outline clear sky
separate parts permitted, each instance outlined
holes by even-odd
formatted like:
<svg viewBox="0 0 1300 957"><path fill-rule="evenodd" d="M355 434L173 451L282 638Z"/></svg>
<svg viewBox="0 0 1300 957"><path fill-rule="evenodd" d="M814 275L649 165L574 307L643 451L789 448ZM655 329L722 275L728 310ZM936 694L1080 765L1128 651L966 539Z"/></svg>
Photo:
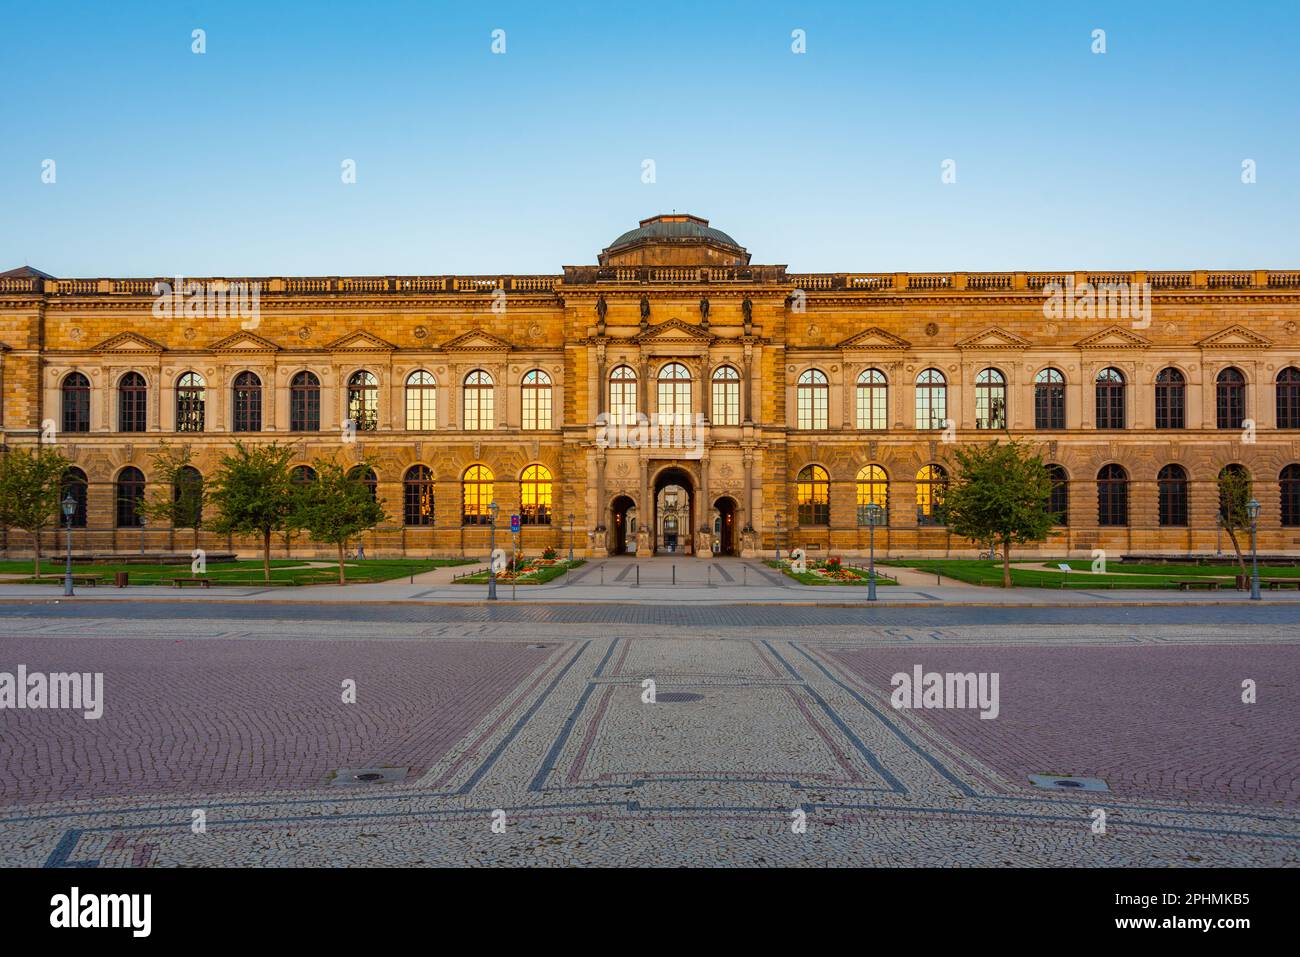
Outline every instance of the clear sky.
<svg viewBox="0 0 1300 957"><path fill-rule="evenodd" d="M62 276L528 273L593 262L600 249L643 217L676 209L705 217L750 249L755 261L811 271L897 271L1087 268L1300 267L1300 1L1258 2L791 3L731 2L526 3L242 2L0 3L0 73L7 115L0 129L0 270L27 263ZM192 53L192 30L206 30L206 54ZM1245 159L1255 160L1257 183L1241 183ZM342 183L341 163L356 161L356 183ZM491 52L494 29L505 30L506 53ZM941 182L941 163L955 161L956 183ZM791 52L795 29L806 31L806 53ZM1092 53L1095 29L1105 30L1106 53ZM41 182L46 159L56 161L54 184ZM655 183L641 182L646 159L654 161Z"/></svg>

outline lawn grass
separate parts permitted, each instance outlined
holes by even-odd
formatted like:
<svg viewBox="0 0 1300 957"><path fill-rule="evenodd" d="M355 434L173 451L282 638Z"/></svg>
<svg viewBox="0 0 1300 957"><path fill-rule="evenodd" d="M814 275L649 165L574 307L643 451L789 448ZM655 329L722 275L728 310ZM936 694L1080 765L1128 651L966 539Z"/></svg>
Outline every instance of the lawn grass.
<svg viewBox="0 0 1300 957"><path fill-rule="evenodd" d="M571 569L579 567L586 562L581 559L576 559L571 563L562 560L553 565L544 566L516 579L506 579L498 575L497 582L501 585L517 584L522 585L533 585L547 583L561 576ZM453 584L488 584L489 572L485 570L477 574L456 579Z"/></svg>
<svg viewBox="0 0 1300 957"><path fill-rule="evenodd" d="M802 573L796 573L790 567L788 562L779 562L769 559L764 562L767 566L780 570L786 575L805 585L820 586L842 585L851 587L869 585L869 571L853 566L843 566L844 570L856 576L853 580L833 581L817 575L810 570ZM877 586L890 586L897 585L897 581L883 575L877 568L876 575Z"/></svg>
<svg viewBox="0 0 1300 957"><path fill-rule="evenodd" d="M261 560L242 560L210 565L203 575L191 575L189 565L73 564L73 576L95 576L102 583L111 583L115 572L126 571L131 585L168 585L173 578L199 577L208 579L215 585L253 585L266 584ZM345 575L349 584L382 582L423 573L435 568L473 563L473 559L366 559L361 561L345 560ZM316 568L300 567L309 559L276 559L271 561L271 584L288 585L338 584L338 571L335 563ZM64 566L42 562L42 570L50 576L37 580L30 577L14 584L61 583ZM31 572L32 562L0 562L0 573ZM329 561L322 558L309 561Z"/></svg>
<svg viewBox="0 0 1300 957"><path fill-rule="evenodd" d="M1123 572L1091 573L1091 560L1069 560L1061 559L1042 562L1054 566L1060 563L1067 563L1074 571L1070 573L1012 567L1011 574L1013 586L1056 588L1175 588L1178 581L1214 581L1231 586L1237 571L1234 566L1212 566L1108 565L1109 569L1123 569ZM961 559L930 559L908 560L889 559L879 563L937 574L971 584L1001 586L1003 577L1002 564L997 561ZM1291 575L1282 574L1274 577L1300 577L1292 571ZM1288 569L1273 569L1285 573Z"/></svg>

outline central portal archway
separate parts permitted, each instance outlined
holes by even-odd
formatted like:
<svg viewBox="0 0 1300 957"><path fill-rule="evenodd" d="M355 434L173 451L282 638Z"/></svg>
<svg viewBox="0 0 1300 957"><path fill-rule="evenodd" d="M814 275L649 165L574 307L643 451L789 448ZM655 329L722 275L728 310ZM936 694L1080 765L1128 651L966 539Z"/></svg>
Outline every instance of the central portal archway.
<svg viewBox="0 0 1300 957"><path fill-rule="evenodd" d="M625 555L629 550L629 542L632 546L631 551L635 552L636 534L636 510L634 501L626 495L619 495L611 502L611 520L608 544L609 555Z"/></svg>
<svg viewBox="0 0 1300 957"><path fill-rule="evenodd" d="M694 482L688 471L678 467L668 467L657 474L655 481L653 502L654 506L653 522L651 527L652 543L652 554L690 554L694 553L695 505Z"/></svg>

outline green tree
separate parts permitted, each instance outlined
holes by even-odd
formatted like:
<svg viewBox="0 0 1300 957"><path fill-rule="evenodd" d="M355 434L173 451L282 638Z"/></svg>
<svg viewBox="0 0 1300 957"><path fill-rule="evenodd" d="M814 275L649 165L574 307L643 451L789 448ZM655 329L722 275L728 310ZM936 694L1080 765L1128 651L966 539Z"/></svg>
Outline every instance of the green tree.
<svg viewBox="0 0 1300 957"><path fill-rule="evenodd" d="M1050 475L1040 455L1025 444L1016 441L995 443L955 450L957 472L946 496L947 523L955 534L977 541L995 541L1001 544L1003 553L1003 587L1011 587L1010 558L1011 545L1043 540L1057 519L1048 509L1051 490Z"/></svg>
<svg viewBox="0 0 1300 957"><path fill-rule="evenodd" d="M369 466L368 462L349 470L332 460L318 459L312 463L318 477L315 481L300 486L292 524L307 530L313 539L334 544L337 549L339 584L345 584L344 550L348 540L384 521L386 517L383 507L373 498L369 487L353 475L365 474Z"/></svg>
<svg viewBox="0 0 1300 957"><path fill-rule="evenodd" d="M35 577L39 579L41 570L41 531L59 522L63 476L70 463L58 450L42 445L34 450L12 449L0 456L0 526L19 528L31 534L34 545Z"/></svg>
<svg viewBox="0 0 1300 957"><path fill-rule="evenodd" d="M191 529L193 534L193 547L197 549L199 532L203 522L203 507L206 496L202 476L193 466L191 448L187 445L173 447L164 442L152 456L155 494L154 498L142 501L139 508L141 515L148 519L167 523L178 529Z"/></svg>
<svg viewBox="0 0 1300 957"><path fill-rule="evenodd" d="M1227 532L1234 548L1239 566L1240 574L1244 577L1247 573L1243 552L1236 533L1238 529L1248 532L1250 528L1250 521L1247 506L1252 497L1252 481L1249 474L1243 466L1236 464L1231 464L1222 469L1218 476L1219 506L1220 521Z"/></svg>
<svg viewBox="0 0 1300 957"><path fill-rule="evenodd" d="M293 449L274 443L249 447L236 440L234 453L224 455L206 497L217 514L209 523L213 531L223 534L257 535L261 537L263 549L264 578L270 580L271 535L289 525L296 506L296 497L288 464L294 455Z"/></svg>

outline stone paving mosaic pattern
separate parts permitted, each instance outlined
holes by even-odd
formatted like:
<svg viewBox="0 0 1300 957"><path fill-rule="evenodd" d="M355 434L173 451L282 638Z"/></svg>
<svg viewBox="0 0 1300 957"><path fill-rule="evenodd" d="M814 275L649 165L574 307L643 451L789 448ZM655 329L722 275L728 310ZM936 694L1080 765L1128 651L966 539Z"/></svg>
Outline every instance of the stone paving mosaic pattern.
<svg viewBox="0 0 1300 957"><path fill-rule="evenodd" d="M276 677L245 683L245 695L277 695L267 714L333 706L341 662L364 677L351 725L327 728L307 718L288 727L326 741L364 740L365 763L407 766L406 782L367 789L317 787L284 750L268 750L260 778L234 767L195 785L170 780L142 761L132 773L153 790L25 797L0 810L0 863L32 866L327 865L349 864L682 865L1300 865L1300 817L1294 800L1298 745L1269 731L1256 739L1256 769L1268 772L1268 787L1252 787L1243 741L1261 729L1255 717L1207 742L1207 731L1236 712L1179 700L1159 706L1117 694L1104 717L1117 725L1154 725L1128 741L1112 769L1114 793L1086 795L1040 791L1021 779L1019 765L1057 754L1095 761L1087 747L1072 743L1068 718L1049 707L1059 700L1078 726L1086 699L1069 696L1065 654L1083 674L1129 689L1163 675L1202 697L1241 668L1259 671L1261 695L1274 694L1295 725L1294 678L1300 647L1289 627L998 626L704 629L689 633L637 626L501 625L430 626L441 635L412 640L410 627L315 624L316 641L277 637L277 623L136 622L132 632L33 618L5 622L16 638L0 638L0 669L24 659L34 668L109 662L143 657L194 683L185 714L202 742L222 740L211 726L227 719L201 691L205 671L217 663L249 676L270 660ZM887 707L887 673L918 663L941 671L959 655L965 668L1003 671L1002 708L1020 724L919 719ZM177 733L150 716L182 711L144 696L128 705L145 751ZM433 718L418 689L429 683L463 698L459 707ZM655 678L657 694L701 696L651 705L641 702L643 679ZM9 746L20 760L55 743L30 736ZM366 683L388 681L395 701L366 703ZM174 639L187 628L244 637ZM1091 833L1091 811L1107 810L1107 834ZM196 807L208 815L205 834L190 830ZM1031 698L1012 694L1023 678L1038 687ZM83 727L52 726L51 734L85 736ZM806 834L790 830L797 811L806 816ZM491 830L495 811L504 812L505 833ZM2 712L0 730L10 738L12 712Z"/></svg>

